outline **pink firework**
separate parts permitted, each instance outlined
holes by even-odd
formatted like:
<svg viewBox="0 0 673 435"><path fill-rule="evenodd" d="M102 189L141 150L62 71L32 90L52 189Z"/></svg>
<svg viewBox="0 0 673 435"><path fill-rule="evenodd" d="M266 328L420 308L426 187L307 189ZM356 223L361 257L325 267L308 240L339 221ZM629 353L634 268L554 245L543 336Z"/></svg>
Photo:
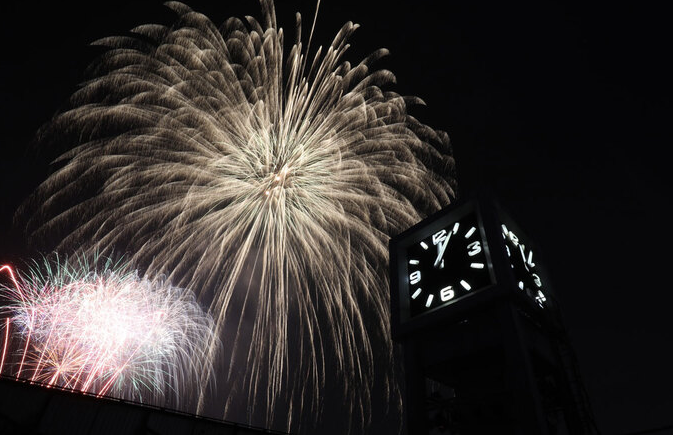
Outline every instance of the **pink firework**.
<svg viewBox="0 0 673 435"><path fill-rule="evenodd" d="M36 265L26 274L16 273L8 264L0 268L10 279L11 285L0 286L0 293L7 303L2 309L2 354L0 358L0 374L52 386L186 410L195 405L199 387L211 369L207 352L215 342L212 319L202 311L191 291L172 286L163 279L152 279L140 275L128 265L105 260L101 268L93 268L79 257L76 262L58 261Z"/></svg>

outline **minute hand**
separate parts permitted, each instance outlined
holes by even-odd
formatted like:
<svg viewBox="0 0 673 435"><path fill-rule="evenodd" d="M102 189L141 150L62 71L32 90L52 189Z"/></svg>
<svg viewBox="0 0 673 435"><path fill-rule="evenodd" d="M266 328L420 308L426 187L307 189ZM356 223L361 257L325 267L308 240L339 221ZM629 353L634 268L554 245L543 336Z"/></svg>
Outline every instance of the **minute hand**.
<svg viewBox="0 0 673 435"><path fill-rule="evenodd" d="M439 248L437 257L434 263L434 267L437 268L440 264L445 251L452 233L450 231L442 244Z"/></svg>

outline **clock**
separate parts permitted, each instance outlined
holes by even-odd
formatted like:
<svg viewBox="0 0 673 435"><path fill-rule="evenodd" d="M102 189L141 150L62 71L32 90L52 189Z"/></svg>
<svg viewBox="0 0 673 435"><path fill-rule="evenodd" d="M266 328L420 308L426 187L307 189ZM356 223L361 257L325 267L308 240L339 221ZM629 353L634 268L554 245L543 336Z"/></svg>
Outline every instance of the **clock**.
<svg viewBox="0 0 673 435"><path fill-rule="evenodd" d="M471 203L458 209L452 209L452 213L440 213L424 220L420 226L416 226L400 235L395 242L396 280L399 291L397 296L399 305L404 311L403 318L410 319L452 304L493 284L493 274L483 230L477 209Z"/></svg>
<svg viewBox="0 0 673 435"><path fill-rule="evenodd" d="M406 277L411 317L456 301L469 294L491 284L486 255L484 248L485 244L478 226L476 214L472 213L455 220L448 220L430 232L423 234L406 248L405 253L408 273Z"/></svg>
<svg viewBox="0 0 673 435"><path fill-rule="evenodd" d="M540 307L545 308L548 304L544 286L532 247L526 245L522 239L510 228L506 224L501 224L502 236L505 242L505 248L510 265L515 278L515 284L518 289L536 302Z"/></svg>
<svg viewBox="0 0 673 435"><path fill-rule="evenodd" d="M439 326L463 321L483 308L512 298L533 317L547 318L554 315L553 299L539 262L539 252L495 201L480 198L452 205L423 220L390 240L391 328L394 338L408 336L422 330L430 331Z"/></svg>

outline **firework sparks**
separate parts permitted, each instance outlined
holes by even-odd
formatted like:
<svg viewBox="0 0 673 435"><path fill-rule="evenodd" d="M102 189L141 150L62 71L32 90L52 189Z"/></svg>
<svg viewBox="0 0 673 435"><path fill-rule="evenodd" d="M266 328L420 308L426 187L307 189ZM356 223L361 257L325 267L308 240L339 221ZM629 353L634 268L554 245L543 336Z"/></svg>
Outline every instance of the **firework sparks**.
<svg viewBox="0 0 673 435"><path fill-rule="evenodd" d="M0 267L10 277L11 285L0 287L0 294L9 302L3 309L4 338L0 374L53 386L158 405L168 405L178 408L190 405L181 401L188 399L189 392L210 369L207 351L213 340L213 322L200 308L191 292L171 286L161 279L153 280L138 275L129 265L106 260L100 270L92 269L83 259L73 262L45 262L32 268L28 274L17 274L8 266Z"/></svg>
<svg viewBox="0 0 673 435"><path fill-rule="evenodd" d="M287 56L283 51L284 32L277 26L273 1L262 0L263 21L229 19L219 29L208 18L175 1L167 4L180 18L171 26L143 25L132 30L137 37L110 37L97 42L111 49L93 66L94 76L71 99L72 108L57 116L40 134L44 140L77 145L62 155L53 174L42 184L19 215L30 216L27 227L34 240L56 240L57 250L79 245L104 254L116 249L131 253L131 260L153 274L169 270L172 283L198 290L209 306L229 359L221 363L223 394L219 395L221 417L239 419L238 412L262 408L266 425L273 421L275 409L283 409L280 419L290 427L307 415L318 419L327 403L326 390L343 392L334 404L350 406L343 421L364 427L370 422L372 401L400 405L388 325L387 238L450 202L454 195L453 166L448 136L419 123L407 113L407 104L420 102L388 90L395 78L389 71L372 69L373 63L387 52L380 49L354 67L343 58L357 25L346 23L326 50L320 48L311 60L301 41L299 14L296 40Z"/></svg>

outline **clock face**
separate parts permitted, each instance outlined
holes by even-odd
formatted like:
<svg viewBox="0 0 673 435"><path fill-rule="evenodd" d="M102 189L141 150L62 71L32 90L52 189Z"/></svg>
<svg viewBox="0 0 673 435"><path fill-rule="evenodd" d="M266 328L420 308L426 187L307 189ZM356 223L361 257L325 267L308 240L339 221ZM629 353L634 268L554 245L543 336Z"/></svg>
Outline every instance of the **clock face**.
<svg viewBox="0 0 673 435"><path fill-rule="evenodd" d="M411 244L406 250L408 295L411 317L425 312L450 303L491 284L492 282L484 244L475 213L471 213L457 220L450 222Z"/></svg>
<svg viewBox="0 0 673 435"><path fill-rule="evenodd" d="M544 291L544 285L536 267L534 253L532 249L526 246L523 242L512 230L508 229L506 225L502 224L501 227L507 253L516 281L518 288L536 302L540 307L545 308L547 304L547 300Z"/></svg>

